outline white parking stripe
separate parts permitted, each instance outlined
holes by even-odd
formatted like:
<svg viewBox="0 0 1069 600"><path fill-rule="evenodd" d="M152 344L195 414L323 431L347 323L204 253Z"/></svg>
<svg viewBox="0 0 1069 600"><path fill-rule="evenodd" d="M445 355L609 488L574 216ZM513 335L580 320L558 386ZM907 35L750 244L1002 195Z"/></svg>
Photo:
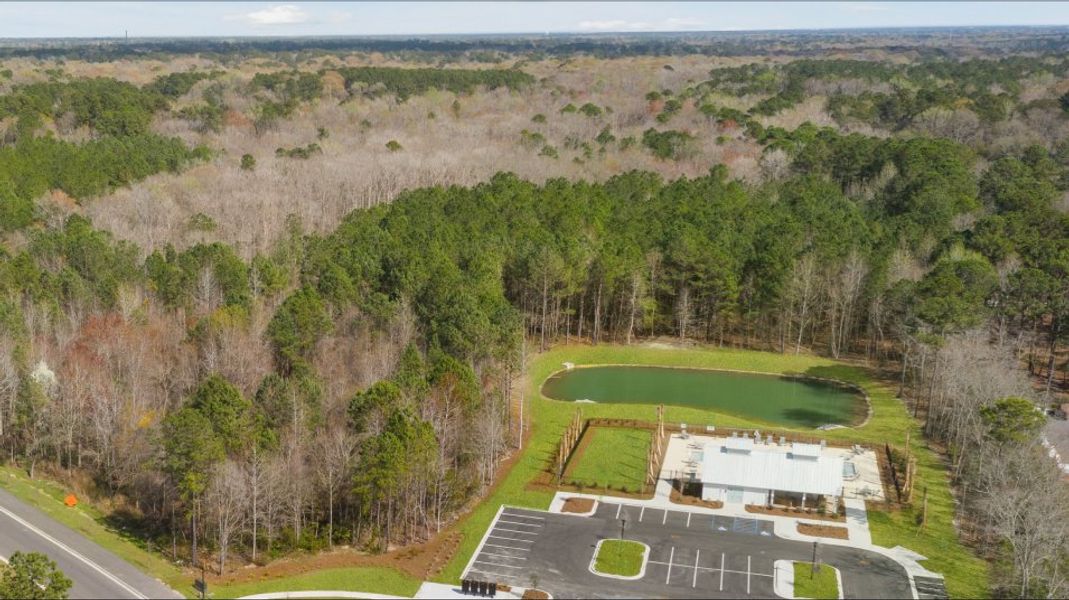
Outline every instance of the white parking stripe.
<svg viewBox="0 0 1069 600"><path fill-rule="evenodd" d="M498 554L489 552L484 550L481 554L481 556L490 556L499 558L521 560L527 560L527 558L504 554Z"/></svg>
<svg viewBox="0 0 1069 600"><path fill-rule="evenodd" d="M720 572L722 569L715 567L704 567L698 566L697 570L701 571ZM648 559L647 564L661 565L668 566L669 562L649 560ZM737 574L746 574L746 571L729 569L724 569L723 572ZM691 569L695 569L695 567L689 565L673 564L673 568ZM774 578L775 574L751 573L752 576Z"/></svg>
<svg viewBox="0 0 1069 600"><path fill-rule="evenodd" d="M697 550L696 553L693 578L692 587L696 587L696 583L698 572L700 554L700 550Z"/></svg>
<svg viewBox="0 0 1069 600"><path fill-rule="evenodd" d="M643 517L645 508L645 506L642 506L640 512L639 522L642 522Z"/></svg>
<svg viewBox="0 0 1069 600"><path fill-rule="evenodd" d="M516 530L503 528L499 527L495 527L493 531L502 531L527 535L537 536L538 534L537 532Z"/></svg>
<svg viewBox="0 0 1069 600"><path fill-rule="evenodd" d="M514 578L514 575L510 575L482 570L477 568L473 568L469 574L469 578L473 574L478 574L484 577L510 578Z"/></svg>
<svg viewBox="0 0 1069 600"><path fill-rule="evenodd" d="M522 514L512 513L502 513L501 517L502 516L523 518L530 519L545 521L544 517Z"/></svg>
<svg viewBox="0 0 1069 600"><path fill-rule="evenodd" d="M498 522L501 523L505 523L519 526L538 527L542 527L542 524L525 523L516 521L508 521L503 519L499 519Z"/></svg>
<svg viewBox="0 0 1069 600"><path fill-rule="evenodd" d="M488 538L500 539L507 540L520 543L534 543L534 540L528 540L524 539L501 536L489 535Z"/></svg>
<svg viewBox="0 0 1069 600"><path fill-rule="evenodd" d="M664 513L662 520L662 525L664 525L666 524L667 516L669 511L666 509L665 508Z"/></svg>
<svg viewBox="0 0 1069 600"><path fill-rule="evenodd" d="M616 517L614 518L618 519L622 508L622 504L618 504L617 506Z"/></svg>
<svg viewBox="0 0 1069 600"><path fill-rule="evenodd" d="M751 556L747 555L747 595L751 594L750 593L750 582L751 560Z"/></svg>
<svg viewBox="0 0 1069 600"><path fill-rule="evenodd" d="M503 568L518 569L523 568L519 566L515 566L505 565L477 559L475 562L478 563L486 564L494 566Z"/></svg>
<svg viewBox="0 0 1069 600"><path fill-rule="evenodd" d="M720 591L723 591L724 572L725 560L726 555L722 552L722 560L720 570L720 588L719 586Z"/></svg>
<svg viewBox="0 0 1069 600"><path fill-rule="evenodd" d="M490 547L510 549L519 551L528 552L530 551L530 548L525 548L495 544L490 544L488 543L484 546Z"/></svg>
<svg viewBox="0 0 1069 600"><path fill-rule="evenodd" d="M674 545L671 549L666 578L665 584L668 585L670 579L672 568L672 564L674 557Z"/></svg>
<svg viewBox="0 0 1069 600"><path fill-rule="evenodd" d="M687 514L687 518L686 527L689 528L691 519L691 517L693 513L689 512Z"/></svg>

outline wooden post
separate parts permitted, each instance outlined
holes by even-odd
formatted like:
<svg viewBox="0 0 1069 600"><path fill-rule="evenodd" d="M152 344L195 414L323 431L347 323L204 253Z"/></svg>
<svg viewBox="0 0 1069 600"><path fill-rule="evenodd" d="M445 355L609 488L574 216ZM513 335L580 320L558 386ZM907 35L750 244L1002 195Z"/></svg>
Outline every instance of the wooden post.
<svg viewBox="0 0 1069 600"><path fill-rule="evenodd" d="M928 499L927 486L925 486L923 492L923 504L922 509L921 528L924 529L926 525L927 515Z"/></svg>

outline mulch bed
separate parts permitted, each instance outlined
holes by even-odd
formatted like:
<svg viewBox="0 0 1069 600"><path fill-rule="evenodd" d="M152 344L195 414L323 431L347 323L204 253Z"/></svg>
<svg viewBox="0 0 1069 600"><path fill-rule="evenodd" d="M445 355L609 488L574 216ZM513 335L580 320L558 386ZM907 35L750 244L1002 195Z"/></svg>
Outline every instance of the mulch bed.
<svg viewBox="0 0 1069 600"><path fill-rule="evenodd" d="M671 502L679 504L708 508L713 509L718 509L723 507L723 502L719 501L707 501L697 497L688 495L680 494L677 490L673 488L670 497Z"/></svg>
<svg viewBox="0 0 1069 600"><path fill-rule="evenodd" d="M526 589L521 597L525 600L529 599L532 600L547 600L550 596L545 592L540 590L532 589Z"/></svg>
<svg viewBox="0 0 1069 600"><path fill-rule="evenodd" d="M573 513L586 514L593 510L595 500L587 498L566 498L564 504L560 512L567 513Z"/></svg>
<svg viewBox="0 0 1069 600"><path fill-rule="evenodd" d="M802 534L823 537L839 539L849 539L848 529L844 527L831 526L827 525L818 525L803 523L797 523L797 531Z"/></svg>
<svg viewBox="0 0 1069 600"><path fill-rule="evenodd" d="M750 513L780 516L839 522L845 522L845 516L829 514L822 515L812 509L806 510L794 508L784 508L780 507L768 508L763 505L745 505L745 510Z"/></svg>

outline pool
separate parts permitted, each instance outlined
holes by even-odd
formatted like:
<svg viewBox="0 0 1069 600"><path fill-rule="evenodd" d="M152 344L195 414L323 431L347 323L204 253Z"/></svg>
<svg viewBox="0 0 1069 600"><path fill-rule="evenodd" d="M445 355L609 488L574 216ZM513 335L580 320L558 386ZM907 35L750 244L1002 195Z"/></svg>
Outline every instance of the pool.
<svg viewBox="0 0 1069 600"><path fill-rule="evenodd" d="M605 403L641 404L663 404L700 408L779 425L814 428L829 424L849 426L862 422L867 414L867 401L855 390L842 384L814 379L700 369L641 366L592 366L561 371L548 378L542 388L543 395L554 400Z"/></svg>

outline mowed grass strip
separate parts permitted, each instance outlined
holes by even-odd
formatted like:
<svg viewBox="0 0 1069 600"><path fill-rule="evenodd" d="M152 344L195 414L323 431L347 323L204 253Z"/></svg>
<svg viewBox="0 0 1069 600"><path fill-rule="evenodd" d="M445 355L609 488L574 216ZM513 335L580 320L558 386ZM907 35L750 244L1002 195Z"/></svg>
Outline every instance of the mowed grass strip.
<svg viewBox="0 0 1069 600"><path fill-rule="evenodd" d="M422 583L389 567L352 567L327 569L281 578L214 587L208 590L214 598L238 598L249 595L274 592L313 591L351 591L407 597L413 597Z"/></svg>
<svg viewBox="0 0 1069 600"><path fill-rule="evenodd" d="M826 565L822 566L819 570L814 573L810 562L794 562L794 597L799 598L807 598L815 600L836 600L838 596L838 584L835 569Z"/></svg>
<svg viewBox="0 0 1069 600"><path fill-rule="evenodd" d="M637 576L642 568L646 548L643 544L628 540L615 540L610 539L602 541L599 545L595 559L595 570L600 573L630 577Z"/></svg>
<svg viewBox="0 0 1069 600"><path fill-rule="evenodd" d="M528 489L528 484L544 469L556 452L558 441L574 415L576 403L550 400L540 395L541 384L567 361L579 365L630 364L710 368L769 373L799 373L842 380L861 386L870 396L873 417L862 427L820 432L821 437L866 443L879 447L886 441L904 448L906 432L911 430L912 452L918 458L917 491L927 485L929 496L928 524L922 529L917 522L917 508L893 513L869 511L869 521L874 543L890 548L900 544L927 557L922 566L945 575L948 593L955 598L989 597L989 565L960 543L953 523L954 509L947 471L939 456L926 446L921 429L889 386L874 381L867 369L838 363L824 357L717 348L697 349L671 349L642 346L611 346L561 345L530 360L525 383L531 436L512 469L482 503L453 527L464 536L455 556L434 580L455 584L501 504L547 509L554 493L544 489ZM706 410L666 405L665 421L767 430L768 424ZM593 403L581 405L584 418L601 417L656 421L655 406ZM813 430L798 430L812 436Z"/></svg>
<svg viewBox="0 0 1069 600"><path fill-rule="evenodd" d="M151 544L133 533L117 529L108 523L105 514L87 502L82 501L75 507L67 507L63 501L68 492L58 483L42 479L30 479L23 470L9 466L0 466L0 487L49 516L123 559L146 574L156 578L176 591L187 596L194 594L192 579L164 557L160 548L153 548Z"/></svg>
<svg viewBox="0 0 1069 600"><path fill-rule="evenodd" d="M637 492L641 489L645 481L648 455L652 439L652 431L645 430L605 427L590 427L583 435L590 438L581 440L579 450L571 459L565 477L565 481L578 483L588 487L607 488Z"/></svg>

